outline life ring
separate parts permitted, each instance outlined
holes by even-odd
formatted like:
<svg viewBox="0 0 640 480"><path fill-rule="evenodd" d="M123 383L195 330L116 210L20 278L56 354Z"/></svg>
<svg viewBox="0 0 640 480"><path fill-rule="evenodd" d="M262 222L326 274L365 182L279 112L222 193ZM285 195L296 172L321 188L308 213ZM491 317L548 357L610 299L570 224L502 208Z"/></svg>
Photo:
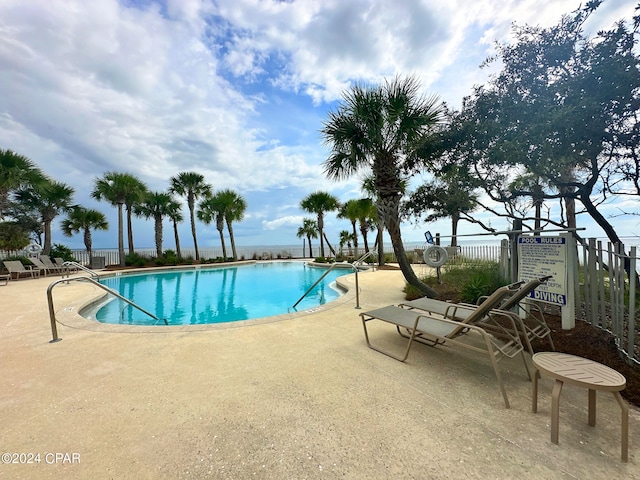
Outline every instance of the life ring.
<svg viewBox="0 0 640 480"><path fill-rule="evenodd" d="M39 244L33 243L27 246L25 250L30 255L38 255L42 252L42 248Z"/></svg>
<svg viewBox="0 0 640 480"><path fill-rule="evenodd" d="M423 256L424 261L428 266L433 267L439 267L443 265L447 262L448 258L448 254L445 248L438 245L431 245L424 251Z"/></svg>

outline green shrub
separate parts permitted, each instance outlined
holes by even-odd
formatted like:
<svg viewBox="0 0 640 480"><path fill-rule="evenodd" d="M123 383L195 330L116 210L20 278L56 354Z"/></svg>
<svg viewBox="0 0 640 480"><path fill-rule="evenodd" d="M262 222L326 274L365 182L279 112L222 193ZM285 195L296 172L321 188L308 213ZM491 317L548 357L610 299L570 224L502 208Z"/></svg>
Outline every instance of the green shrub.
<svg viewBox="0 0 640 480"><path fill-rule="evenodd" d="M441 277L442 283L438 284L437 276L433 275L420 279L425 283L435 289L440 296L449 300L475 304L480 297L489 295L497 289L507 283L500 275L499 263L495 262L487 262L480 265L464 266L457 266L453 268L443 268ZM422 296L419 290L410 285L406 284L403 290L408 301Z"/></svg>
<svg viewBox="0 0 640 480"><path fill-rule="evenodd" d="M125 260L125 265L130 266L142 267L146 265L149 261L149 259L135 252L130 254L126 255Z"/></svg>
<svg viewBox="0 0 640 480"><path fill-rule="evenodd" d="M59 257L66 261L76 261L70 248L64 245L55 243L52 247L50 253L51 259Z"/></svg>

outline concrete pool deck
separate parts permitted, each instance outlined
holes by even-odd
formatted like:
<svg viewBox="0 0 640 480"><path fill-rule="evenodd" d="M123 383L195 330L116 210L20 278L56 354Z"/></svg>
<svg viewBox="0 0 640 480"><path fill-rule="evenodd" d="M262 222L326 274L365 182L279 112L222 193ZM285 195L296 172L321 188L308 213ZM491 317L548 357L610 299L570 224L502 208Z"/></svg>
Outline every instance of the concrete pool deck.
<svg viewBox="0 0 640 480"><path fill-rule="evenodd" d="M359 274L361 310L356 309L352 274L344 280L353 287L347 295L315 311L283 316L277 320L204 327L105 327L75 317L81 287L61 284L53 290L61 342L52 344L46 296L47 287L59 277L11 281L0 289L0 452L3 460L34 460L31 464L0 464L0 479L98 479L255 478L272 479L327 478L370 479L392 478L580 479L632 479L640 477L640 413L630 407L629 463L620 462L620 410L612 395L599 392L596 428L587 425L587 391L567 385L562 392L559 446L550 442L550 400L553 381L544 375L540 381L537 415L531 412L531 387L519 358L499 361L512 409L505 409L488 357L458 348L415 346L405 364L366 348L359 312L403 301L401 272L384 270ZM371 325L376 341L400 348L404 341L390 325ZM22 458L5 456L12 453L25 454Z"/></svg>

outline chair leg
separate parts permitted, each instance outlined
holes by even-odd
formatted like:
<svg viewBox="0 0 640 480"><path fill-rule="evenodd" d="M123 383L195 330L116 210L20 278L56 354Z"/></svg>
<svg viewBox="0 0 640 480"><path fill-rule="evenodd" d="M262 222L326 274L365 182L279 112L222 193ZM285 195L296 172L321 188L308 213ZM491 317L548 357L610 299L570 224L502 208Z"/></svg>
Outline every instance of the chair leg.
<svg viewBox="0 0 640 480"><path fill-rule="evenodd" d="M368 347L401 362L405 362L408 357L414 338L416 334L416 330L415 325L409 337L405 351L403 355L399 356L374 346L370 341L366 324L367 321L375 319L374 316L366 320L362 314L361 315L365 336L366 341ZM416 323L417 325L418 320L417 318Z"/></svg>

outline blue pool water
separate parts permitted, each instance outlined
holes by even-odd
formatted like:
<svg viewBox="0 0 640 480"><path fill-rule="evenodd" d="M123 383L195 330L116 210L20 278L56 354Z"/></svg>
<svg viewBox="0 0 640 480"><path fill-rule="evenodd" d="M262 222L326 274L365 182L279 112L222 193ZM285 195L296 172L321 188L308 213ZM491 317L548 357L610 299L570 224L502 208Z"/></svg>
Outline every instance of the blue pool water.
<svg viewBox="0 0 640 480"><path fill-rule="evenodd" d="M327 271L323 268L312 267L300 262L271 262L229 267L180 270L149 274L129 274L105 278L100 281L164 321L160 323L136 309L117 299L108 302L95 313L96 320L105 323L140 325L181 325L232 322L287 313L298 299ZM352 272L347 269L333 269L295 309L299 311L317 307L337 298L341 294L329 285L339 276Z"/></svg>

